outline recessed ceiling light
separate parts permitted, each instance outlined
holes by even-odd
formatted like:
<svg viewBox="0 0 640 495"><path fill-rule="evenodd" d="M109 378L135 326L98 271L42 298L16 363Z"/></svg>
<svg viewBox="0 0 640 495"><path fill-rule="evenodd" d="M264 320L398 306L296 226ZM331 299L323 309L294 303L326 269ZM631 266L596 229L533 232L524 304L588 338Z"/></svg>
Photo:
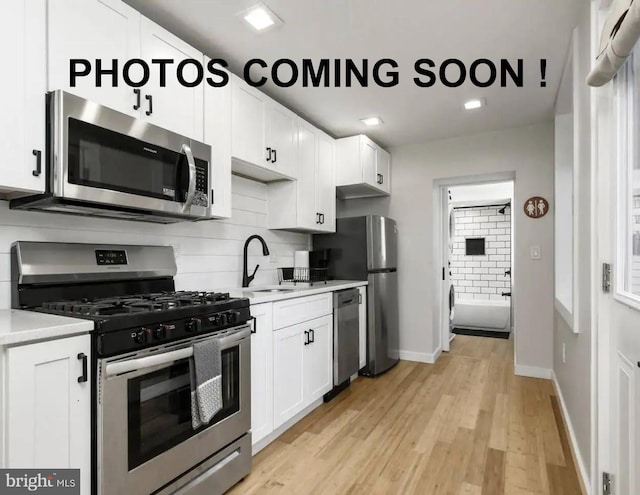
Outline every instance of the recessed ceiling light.
<svg viewBox="0 0 640 495"><path fill-rule="evenodd" d="M484 99L473 99L464 103L464 108L467 110L471 110L480 108L484 106L485 104Z"/></svg>
<svg viewBox="0 0 640 495"><path fill-rule="evenodd" d="M383 122L381 118L376 116L372 116L374 117L371 117L360 119L365 125L370 126L376 126L382 124Z"/></svg>
<svg viewBox="0 0 640 495"><path fill-rule="evenodd" d="M277 24L283 23L264 3L259 3L241 13L245 21L258 31L262 31Z"/></svg>

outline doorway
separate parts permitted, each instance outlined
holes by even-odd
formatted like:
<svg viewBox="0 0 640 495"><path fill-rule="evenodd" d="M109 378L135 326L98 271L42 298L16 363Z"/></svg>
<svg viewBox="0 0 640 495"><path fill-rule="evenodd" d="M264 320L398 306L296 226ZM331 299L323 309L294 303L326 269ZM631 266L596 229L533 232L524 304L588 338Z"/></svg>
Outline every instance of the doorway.
<svg viewBox="0 0 640 495"><path fill-rule="evenodd" d="M512 252L514 241L514 222L511 213L514 196L514 177L508 173L499 175L464 177L443 181L436 185L439 189L438 225L434 241L436 254L442 268L442 278L437 281L436 304L442 351L450 351L451 341L458 335L510 340L513 348L514 332L513 288L515 281Z"/></svg>

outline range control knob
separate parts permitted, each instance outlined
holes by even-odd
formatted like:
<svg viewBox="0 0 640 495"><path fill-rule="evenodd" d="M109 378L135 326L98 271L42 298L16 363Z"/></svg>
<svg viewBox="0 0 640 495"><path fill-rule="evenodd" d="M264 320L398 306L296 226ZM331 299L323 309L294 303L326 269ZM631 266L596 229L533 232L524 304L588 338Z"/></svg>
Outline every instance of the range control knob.
<svg viewBox="0 0 640 495"><path fill-rule="evenodd" d="M228 311L226 315L226 317L228 324L234 324L237 320L238 316L238 312L234 311Z"/></svg>
<svg viewBox="0 0 640 495"><path fill-rule="evenodd" d="M166 325L159 325L153 329L153 338L156 340L163 340L167 338L167 329Z"/></svg>
<svg viewBox="0 0 640 495"><path fill-rule="evenodd" d="M220 313L213 316L213 322L214 326L224 326L226 323L226 316L224 313Z"/></svg>
<svg viewBox="0 0 640 495"><path fill-rule="evenodd" d="M144 344L148 341L147 340L148 333L150 333L149 329L145 328L141 328L143 329L133 332L132 332L131 336L133 340L136 344Z"/></svg>
<svg viewBox="0 0 640 495"><path fill-rule="evenodd" d="M193 318L185 323L185 331L192 333L197 332L201 329L201 320L197 318Z"/></svg>

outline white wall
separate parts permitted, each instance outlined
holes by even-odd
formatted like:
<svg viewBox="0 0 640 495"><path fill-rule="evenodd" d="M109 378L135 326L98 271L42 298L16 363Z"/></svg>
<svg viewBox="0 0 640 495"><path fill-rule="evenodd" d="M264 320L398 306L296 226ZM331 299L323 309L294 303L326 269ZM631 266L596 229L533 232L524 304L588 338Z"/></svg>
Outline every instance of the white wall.
<svg viewBox="0 0 640 495"><path fill-rule="evenodd" d="M573 241L577 244L577 284L574 288L577 298L577 311L578 333L574 333L559 312L555 310L554 353L553 367L556 379L567 409L568 419L575 434L580 458L585 471L589 474L591 466L591 434L592 430L591 417L591 366L592 354L591 313L592 306L591 299L591 212L594 207L591 196L591 162L590 91L584 82L593 59L590 48L590 2L582 2L578 33L578 48L576 57L577 69L574 85L576 95L574 99L576 151L577 155L577 168L574 177L578 202L576 206L577 228ZM565 345L566 362L563 364L562 349Z"/></svg>
<svg viewBox="0 0 640 495"><path fill-rule="evenodd" d="M265 238L272 256L263 258L260 244L254 240L249 250L249 265L250 271L258 262L261 266L252 285L277 283L277 266L293 266L293 254L296 249L309 249L310 235L266 230L266 186L260 183L233 176L232 219L169 225L164 225L116 220L97 219L48 213L9 211L8 202L0 201L0 308L10 308L10 247L12 242L19 240L69 242L128 243L135 244L172 245L176 254L178 269L176 284L178 289L195 290L209 290L241 286L242 268L242 252L245 239L252 234L259 234Z"/></svg>
<svg viewBox="0 0 640 495"><path fill-rule="evenodd" d="M513 184L510 182L494 183L456 186L450 188L451 198L451 202L455 204L463 203L464 204L472 204L485 201L498 202L513 198Z"/></svg>
<svg viewBox="0 0 640 495"><path fill-rule="evenodd" d="M440 331L433 318L434 314L432 304L435 282L440 276L440 260L434 261L434 206L440 199L433 196L434 181L487 174L515 175L515 189L513 210L515 243L512 254L519 269L512 302L515 307L516 349L517 364L530 371L548 373L552 367L553 309L553 201L548 215L540 219L528 219L521 206L528 197L539 195L549 199L553 198L553 122L407 146L392 148L392 188L391 197L340 201L338 205L338 217L373 213L390 216L398 222L399 242L400 349L416 358L431 359L440 346ZM542 260L530 260L530 245L539 245L542 251Z"/></svg>

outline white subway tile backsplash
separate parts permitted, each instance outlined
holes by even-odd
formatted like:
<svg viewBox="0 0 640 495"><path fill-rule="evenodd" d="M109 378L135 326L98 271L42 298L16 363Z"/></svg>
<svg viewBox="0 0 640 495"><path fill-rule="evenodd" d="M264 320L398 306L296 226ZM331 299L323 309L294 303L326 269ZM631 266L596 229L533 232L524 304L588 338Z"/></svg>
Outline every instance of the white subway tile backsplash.
<svg viewBox="0 0 640 495"><path fill-rule="evenodd" d="M170 245L174 247L178 272L175 280L177 289L212 290L237 287L241 284L242 247L245 239L254 233L263 236L272 254L270 258L262 257L259 243L252 243L249 252L250 266L261 265L253 285L277 283L277 266L292 266L294 251L310 249L310 236L306 234L266 230L266 185L257 182L233 176L232 219L192 223L188 222L166 225L54 214L50 213L9 210L8 202L0 201L0 309L10 308L9 255L11 244L17 240L135 244Z"/></svg>
<svg viewBox="0 0 640 495"><path fill-rule="evenodd" d="M455 234L453 240L453 252L451 256L451 279L460 298L474 298L503 300L501 293L510 289L510 279L504 277L504 273L510 266L511 231L509 214L504 215L497 212L499 208L487 207L459 210L455 210ZM485 256L466 256L466 238L485 238Z"/></svg>

